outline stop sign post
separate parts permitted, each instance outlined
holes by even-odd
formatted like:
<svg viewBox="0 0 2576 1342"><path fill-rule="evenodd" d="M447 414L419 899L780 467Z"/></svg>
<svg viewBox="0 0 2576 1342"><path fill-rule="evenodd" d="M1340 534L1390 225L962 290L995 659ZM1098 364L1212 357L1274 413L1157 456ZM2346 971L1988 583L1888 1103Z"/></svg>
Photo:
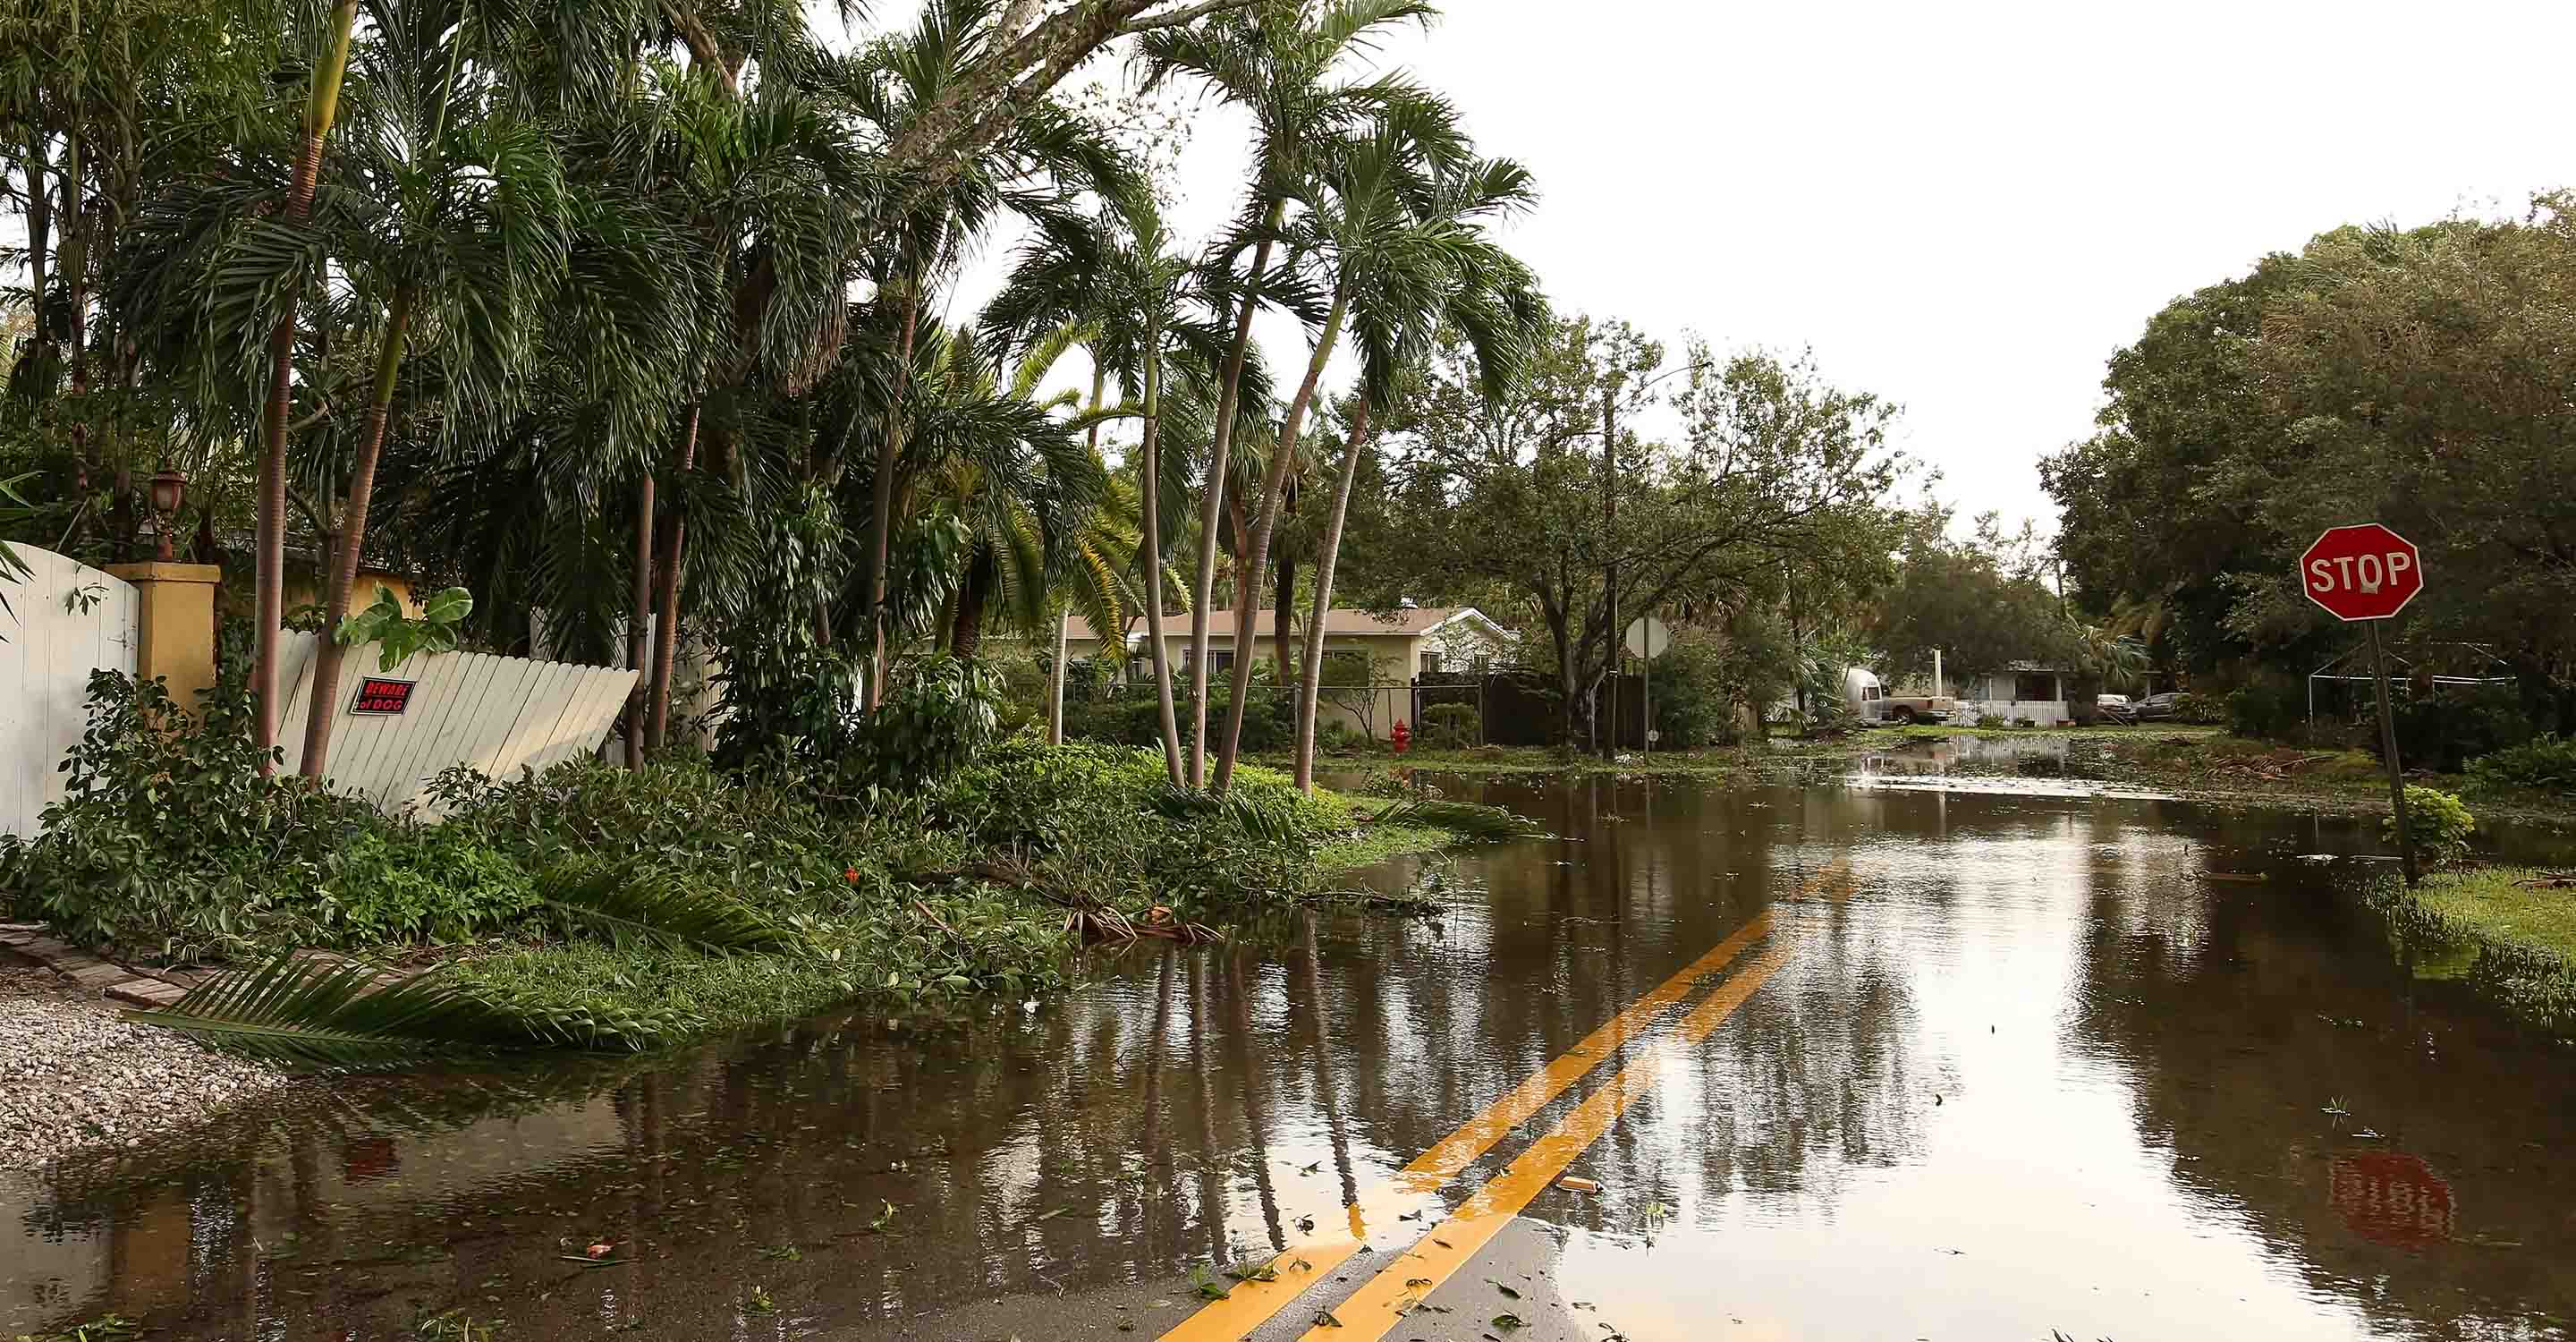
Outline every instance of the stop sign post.
<svg viewBox="0 0 2576 1342"><path fill-rule="evenodd" d="M2394 727L2390 687L2379 624L2394 617L2424 589L2420 552L2414 544L2378 522L2330 527L2303 554L2298 565L2302 588L2308 599L2345 622L2366 624L2378 699L2378 714L2385 760L2388 768L2402 871L2409 887L2418 881Z"/></svg>

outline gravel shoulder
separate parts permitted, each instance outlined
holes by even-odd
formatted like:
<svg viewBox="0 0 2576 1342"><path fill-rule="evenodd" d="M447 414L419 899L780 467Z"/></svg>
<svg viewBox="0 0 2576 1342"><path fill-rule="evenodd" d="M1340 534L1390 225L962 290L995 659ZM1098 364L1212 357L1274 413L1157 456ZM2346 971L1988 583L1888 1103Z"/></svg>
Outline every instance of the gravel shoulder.
<svg viewBox="0 0 2576 1342"><path fill-rule="evenodd" d="M284 1072L216 1054L175 1033L121 1021L116 1005L54 973L0 951L0 1169L42 1167L74 1152L142 1147L172 1128L241 1100L284 1087L292 1079Z"/></svg>

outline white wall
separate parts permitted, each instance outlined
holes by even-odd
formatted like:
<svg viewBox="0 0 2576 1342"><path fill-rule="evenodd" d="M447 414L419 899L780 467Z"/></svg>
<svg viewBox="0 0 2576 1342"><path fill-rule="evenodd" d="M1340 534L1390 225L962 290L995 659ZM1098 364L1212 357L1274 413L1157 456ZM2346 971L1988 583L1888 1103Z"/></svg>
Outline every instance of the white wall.
<svg viewBox="0 0 2576 1342"><path fill-rule="evenodd" d="M68 777L56 767L86 730L86 685L93 669L106 668L132 674L137 664L139 603L135 589L125 581L56 553L22 544L10 547L31 573L16 584L0 581L0 597L9 605L0 619L0 703L0 832L33 836L43 808L62 797Z"/></svg>

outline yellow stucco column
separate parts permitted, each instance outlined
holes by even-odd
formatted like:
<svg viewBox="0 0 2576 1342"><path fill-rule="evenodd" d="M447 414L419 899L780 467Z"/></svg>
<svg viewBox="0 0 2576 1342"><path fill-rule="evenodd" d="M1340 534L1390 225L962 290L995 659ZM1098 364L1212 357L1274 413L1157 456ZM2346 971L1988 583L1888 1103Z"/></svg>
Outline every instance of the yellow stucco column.
<svg viewBox="0 0 2576 1342"><path fill-rule="evenodd" d="M137 680L165 677L173 701L194 712L197 692L215 684L215 597L221 574L218 566L169 562L142 562L109 566L105 571L137 588L139 645L137 652Z"/></svg>

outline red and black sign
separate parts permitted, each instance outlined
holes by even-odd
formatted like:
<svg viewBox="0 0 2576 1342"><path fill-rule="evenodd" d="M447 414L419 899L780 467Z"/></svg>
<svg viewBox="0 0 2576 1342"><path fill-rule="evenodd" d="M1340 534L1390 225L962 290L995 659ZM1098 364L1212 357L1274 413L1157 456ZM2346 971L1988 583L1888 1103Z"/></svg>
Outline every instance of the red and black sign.
<svg viewBox="0 0 2576 1342"><path fill-rule="evenodd" d="M405 712L416 681L375 678L365 678L359 683L350 711L357 714L399 715Z"/></svg>
<svg viewBox="0 0 2576 1342"><path fill-rule="evenodd" d="M2418 1249L2443 1242L2454 1234L2454 1203L2449 1185L2420 1158L2399 1152L2345 1154L2333 1163L2330 1174L2330 1200L2358 1235L2378 1244Z"/></svg>

